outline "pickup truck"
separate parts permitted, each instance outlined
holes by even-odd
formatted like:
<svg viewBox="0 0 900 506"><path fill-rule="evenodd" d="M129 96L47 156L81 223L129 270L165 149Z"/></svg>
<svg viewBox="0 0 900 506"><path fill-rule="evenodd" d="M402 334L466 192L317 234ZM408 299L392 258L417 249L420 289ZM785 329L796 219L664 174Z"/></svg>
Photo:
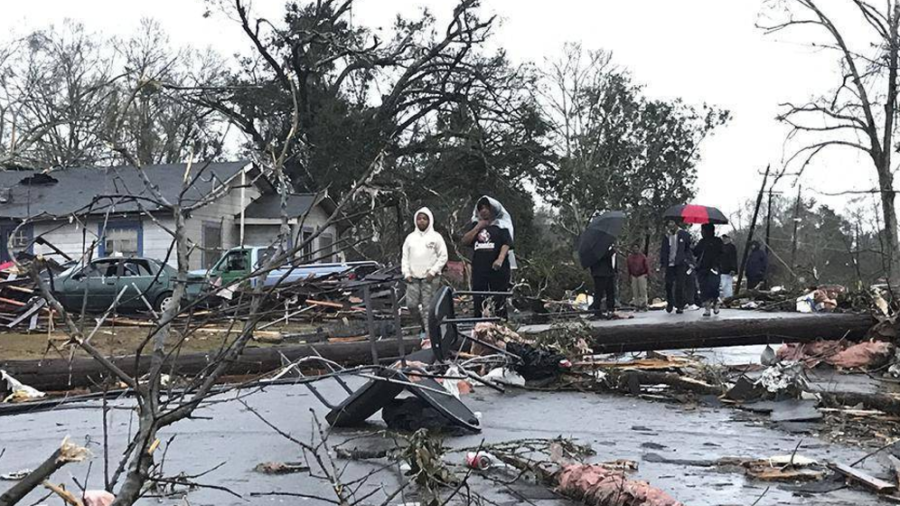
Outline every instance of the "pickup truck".
<svg viewBox="0 0 900 506"><path fill-rule="evenodd" d="M230 292L243 288L255 288L261 280L265 288L275 285L287 285L300 282L320 279L333 275L345 275L350 279L358 279L381 268L377 262L371 261L328 263L302 263L299 259L288 263L261 276L257 276L247 279L250 274L261 267L274 251L271 247L236 247L229 250L208 270L198 270L189 272L188 287L188 297L194 297L212 290L220 290L220 295L229 298Z"/></svg>

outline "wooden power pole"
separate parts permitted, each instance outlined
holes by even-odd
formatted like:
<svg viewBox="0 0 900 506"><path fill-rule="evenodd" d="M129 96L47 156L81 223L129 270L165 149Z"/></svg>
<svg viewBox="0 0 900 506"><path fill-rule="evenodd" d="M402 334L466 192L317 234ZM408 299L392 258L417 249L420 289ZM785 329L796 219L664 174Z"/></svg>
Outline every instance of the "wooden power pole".
<svg viewBox="0 0 900 506"><path fill-rule="evenodd" d="M741 288L751 243L753 239L754 232L758 217L770 171L770 164L765 171L763 181L757 199L754 212L740 265L737 283L735 290L735 296L739 295Z"/></svg>
<svg viewBox="0 0 900 506"><path fill-rule="evenodd" d="M798 191L795 206L793 220L792 246L791 253L791 269L796 272L796 257L798 242L798 235L799 215L801 208L801 203L802 185L798 185Z"/></svg>

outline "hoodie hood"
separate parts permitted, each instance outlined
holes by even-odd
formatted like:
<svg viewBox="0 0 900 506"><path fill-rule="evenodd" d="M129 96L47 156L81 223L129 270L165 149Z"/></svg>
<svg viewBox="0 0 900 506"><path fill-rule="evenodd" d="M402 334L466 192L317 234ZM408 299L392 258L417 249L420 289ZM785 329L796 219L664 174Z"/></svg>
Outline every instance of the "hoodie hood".
<svg viewBox="0 0 900 506"><path fill-rule="evenodd" d="M427 235L434 232L434 220L433 215L429 208L425 207L422 207L413 214L413 224L415 233L418 233L422 235ZM418 227L416 222L419 214L424 214L429 218L429 223L425 231L421 231Z"/></svg>
<svg viewBox="0 0 900 506"><path fill-rule="evenodd" d="M508 231L510 235L510 238L514 240L514 226L510 214L508 213L500 202L490 196L484 195L477 200L475 207L473 210L472 221L475 222L479 221L478 210L478 203L482 200L487 200L493 208L494 216L493 224Z"/></svg>

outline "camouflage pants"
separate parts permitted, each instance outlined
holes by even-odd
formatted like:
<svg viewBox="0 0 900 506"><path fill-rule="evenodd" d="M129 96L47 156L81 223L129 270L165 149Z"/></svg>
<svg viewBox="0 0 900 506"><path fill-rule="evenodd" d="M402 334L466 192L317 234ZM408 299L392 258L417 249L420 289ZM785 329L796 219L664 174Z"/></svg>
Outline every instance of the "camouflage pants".
<svg viewBox="0 0 900 506"><path fill-rule="evenodd" d="M416 324L421 325L426 332L428 331L428 315L431 302L433 296L440 284L440 279L437 277L430 281L423 279L414 279L406 284L406 304Z"/></svg>

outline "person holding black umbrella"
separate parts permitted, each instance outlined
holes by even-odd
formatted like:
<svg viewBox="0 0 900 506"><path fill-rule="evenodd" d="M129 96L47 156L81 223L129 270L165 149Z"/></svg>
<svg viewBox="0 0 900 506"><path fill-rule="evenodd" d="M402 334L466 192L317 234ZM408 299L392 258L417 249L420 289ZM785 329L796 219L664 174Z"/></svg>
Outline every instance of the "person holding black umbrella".
<svg viewBox="0 0 900 506"><path fill-rule="evenodd" d="M604 255L594 264L589 268L594 282L594 303L595 313L594 318L610 318L615 311L616 295L616 278L617 272L616 251L614 243ZM606 312L602 312L602 304L604 297L606 300Z"/></svg>
<svg viewBox="0 0 900 506"><path fill-rule="evenodd" d="M701 239L693 249L693 253L697 260L696 268L701 300L704 310L703 316L710 317L712 308L718 315L719 311L719 304L720 272L724 245L722 240L715 236L715 226L709 223L701 226Z"/></svg>
<svg viewBox="0 0 900 506"><path fill-rule="evenodd" d="M619 211L596 212L588 226L579 239L578 254L582 267L590 269L595 286L595 296L591 309L595 311L595 317L603 317L602 302L605 297L607 311L611 314L615 311L616 295L616 276L617 272L615 245L616 239L621 233L624 225L625 215Z"/></svg>
<svg viewBox="0 0 900 506"><path fill-rule="evenodd" d="M677 314L683 314L685 305L685 288L688 278L687 272L691 261L691 237L688 232L680 228L677 222L673 218L666 221L667 234L663 237L660 250L660 270L665 271L665 284L667 300L666 312L670 313L675 309Z"/></svg>

